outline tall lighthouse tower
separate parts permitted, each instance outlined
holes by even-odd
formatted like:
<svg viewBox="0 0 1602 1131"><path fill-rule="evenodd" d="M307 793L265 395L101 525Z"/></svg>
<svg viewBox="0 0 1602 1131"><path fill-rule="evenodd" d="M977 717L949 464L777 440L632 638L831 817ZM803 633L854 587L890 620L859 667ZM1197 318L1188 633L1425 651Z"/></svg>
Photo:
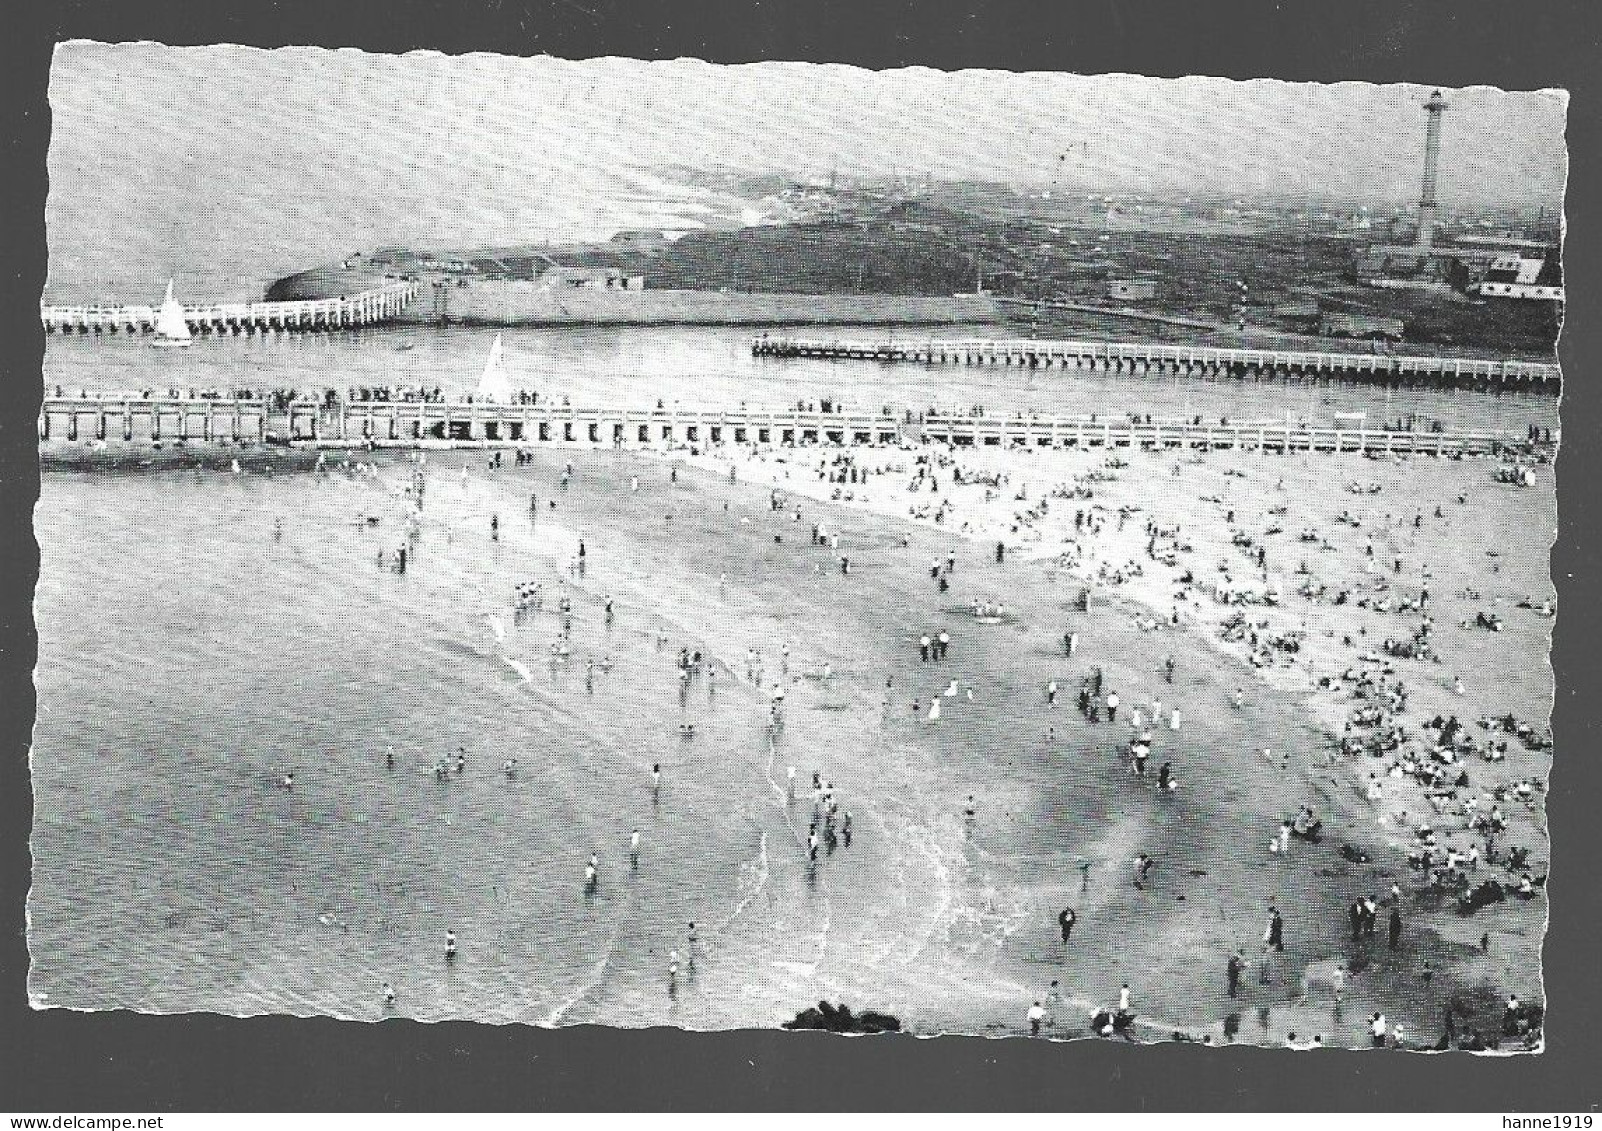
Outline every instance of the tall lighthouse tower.
<svg viewBox="0 0 1602 1131"><path fill-rule="evenodd" d="M1419 252L1428 253L1432 246L1437 206L1437 172L1441 123L1447 105L1440 91L1436 89L1424 106L1428 116L1424 168L1417 240L1416 245Z"/></svg>

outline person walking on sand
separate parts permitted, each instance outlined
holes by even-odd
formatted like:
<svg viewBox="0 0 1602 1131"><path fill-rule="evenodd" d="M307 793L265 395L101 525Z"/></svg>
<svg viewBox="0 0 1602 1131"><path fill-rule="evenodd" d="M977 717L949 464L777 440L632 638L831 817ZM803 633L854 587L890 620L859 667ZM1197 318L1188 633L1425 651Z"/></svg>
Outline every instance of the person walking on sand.
<svg viewBox="0 0 1602 1131"><path fill-rule="evenodd" d="M448 962L455 960L457 953L457 942L454 930L448 929L446 933L445 952L445 957Z"/></svg>
<svg viewBox="0 0 1602 1131"><path fill-rule="evenodd" d="M1061 932L1061 940L1064 944L1068 943L1077 917L1075 911L1070 907L1066 907L1059 913L1058 920Z"/></svg>
<svg viewBox="0 0 1602 1131"><path fill-rule="evenodd" d="M1108 719L1109 723L1115 722L1118 708L1120 701L1118 694L1115 691L1108 694L1105 701L1108 713Z"/></svg>
<svg viewBox="0 0 1602 1131"><path fill-rule="evenodd" d="M1056 701L1057 692L1058 690L1056 681L1053 679L1048 681L1046 689L1047 706L1054 706Z"/></svg>
<svg viewBox="0 0 1602 1131"><path fill-rule="evenodd" d="M630 846L630 854L631 868L637 870L639 861L640 831L636 826L631 833L629 844Z"/></svg>
<svg viewBox="0 0 1602 1131"><path fill-rule="evenodd" d="M1245 966L1244 957L1238 948L1228 959L1226 970L1228 997L1236 998L1239 989L1241 976Z"/></svg>
<svg viewBox="0 0 1602 1131"><path fill-rule="evenodd" d="M1270 915L1264 938L1267 947L1278 952L1283 952L1283 919L1277 907L1271 907Z"/></svg>
<svg viewBox="0 0 1602 1131"><path fill-rule="evenodd" d="M1128 1013L1130 1009L1130 989L1128 983L1126 982L1121 985L1119 1004L1119 1011L1123 1013Z"/></svg>
<svg viewBox="0 0 1602 1131"><path fill-rule="evenodd" d="M1028 1011L1027 1016L1031 1036L1040 1036L1041 1026L1046 1016L1046 1012L1040 1001L1036 1000Z"/></svg>
<svg viewBox="0 0 1602 1131"><path fill-rule="evenodd" d="M1402 920L1398 909L1393 907L1390 912L1388 928L1389 944L1389 949L1394 951L1398 949L1403 927Z"/></svg>
<svg viewBox="0 0 1602 1131"><path fill-rule="evenodd" d="M1136 867L1134 879L1134 884L1137 888L1144 889L1155 862L1148 854L1142 852L1136 856L1134 863Z"/></svg>
<svg viewBox="0 0 1602 1131"><path fill-rule="evenodd" d="M396 1000L396 994L394 988L390 982L386 981L382 983L382 991L386 1007L393 1007Z"/></svg>

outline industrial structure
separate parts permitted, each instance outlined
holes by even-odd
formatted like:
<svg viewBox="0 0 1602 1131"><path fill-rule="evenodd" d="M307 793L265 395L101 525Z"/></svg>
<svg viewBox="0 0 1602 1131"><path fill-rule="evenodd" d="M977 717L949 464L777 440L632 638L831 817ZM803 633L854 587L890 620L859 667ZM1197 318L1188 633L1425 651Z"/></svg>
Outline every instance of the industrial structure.
<svg viewBox="0 0 1602 1131"><path fill-rule="evenodd" d="M1427 256L1432 248L1437 208L1436 191L1441 123L1447 104L1437 89L1424 107L1428 115L1426 134L1425 158L1416 247L1421 256Z"/></svg>
<svg viewBox="0 0 1602 1131"><path fill-rule="evenodd" d="M1422 179L1416 233L1412 244L1371 245L1356 256L1353 266L1357 279L1370 286L1386 289L1454 290L1488 299L1515 299L1563 302L1564 294L1558 249L1542 241L1522 238L1518 235L1449 237L1440 239L1438 184L1442 121L1449 104L1437 89L1423 105L1427 118Z"/></svg>

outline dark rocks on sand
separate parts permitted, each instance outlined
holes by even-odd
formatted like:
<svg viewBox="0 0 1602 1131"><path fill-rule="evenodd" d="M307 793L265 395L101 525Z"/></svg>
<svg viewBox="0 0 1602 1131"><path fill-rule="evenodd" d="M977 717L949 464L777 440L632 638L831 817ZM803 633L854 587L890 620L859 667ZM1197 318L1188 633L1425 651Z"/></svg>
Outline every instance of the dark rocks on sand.
<svg viewBox="0 0 1602 1131"><path fill-rule="evenodd" d="M901 1027L899 1020L893 1016L868 1010L856 1015L845 1005L834 1006L827 1002L820 1000L817 1006L800 1011L793 1020L783 1023L782 1027L791 1030L820 1030L842 1033L866 1033L899 1032Z"/></svg>
<svg viewBox="0 0 1602 1131"><path fill-rule="evenodd" d="M1504 901L1506 896L1503 886L1495 880L1487 880L1459 899L1457 908L1460 915L1468 915L1485 906Z"/></svg>

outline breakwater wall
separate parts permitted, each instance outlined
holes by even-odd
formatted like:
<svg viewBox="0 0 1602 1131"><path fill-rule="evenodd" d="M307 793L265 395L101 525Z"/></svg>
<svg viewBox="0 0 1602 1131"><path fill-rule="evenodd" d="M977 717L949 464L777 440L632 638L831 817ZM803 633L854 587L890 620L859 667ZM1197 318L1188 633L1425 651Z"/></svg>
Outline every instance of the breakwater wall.
<svg viewBox="0 0 1602 1131"><path fill-rule="evenodd" d="M670 290L625 291L592 287L561 287L538 282L448 279L425 282L420 297L400 315L407 322L496 326L631 325L940 325L997 323L1005 319L1000 305L987 295L915 296L873 294L803 294Z"/></svg>

